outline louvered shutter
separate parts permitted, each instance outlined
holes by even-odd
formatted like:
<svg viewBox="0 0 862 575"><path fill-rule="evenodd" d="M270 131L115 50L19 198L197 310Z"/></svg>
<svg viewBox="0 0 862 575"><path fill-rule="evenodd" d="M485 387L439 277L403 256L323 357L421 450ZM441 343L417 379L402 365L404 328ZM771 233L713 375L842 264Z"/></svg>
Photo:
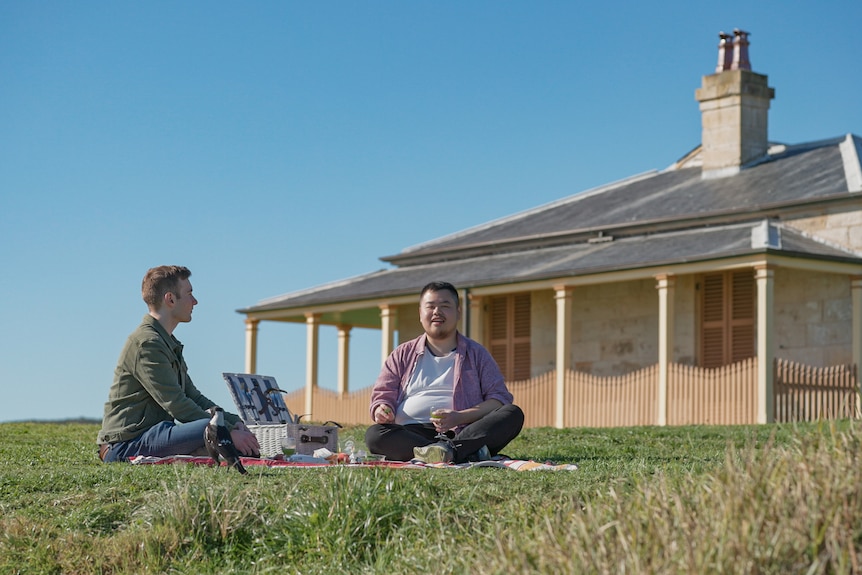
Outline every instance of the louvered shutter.
<svg viewBox="0 0 862 575"><path fill-rule="evenodd" d="M489 351L497 363L504 377L508 378L509 364L508 341L508 298L504 296L500 297L493 297L489 299L490 309L490 331Z"/></svg>
<svg viewBox="0 0 862 575"><path fill-rule="evenodd" d="M702 304L701 353L701 366L708 368L717 367L724 364L725 317L724 311L725 307L724 298L724 274L712 274L703 277Z"/></svg>
<svg viewBox="0 0 862 575"><path fill-rule="evenodd" d="M488 348L505 378L509 381L528 379L531 373L531 351L530 342L531 320L530 311L531 301L529 293L504 296L489 297L490 310L488 315L490 340Z"/></svg>
<svg viewBox="0 0 862 575"><path fill-rule="evenodd" d="M701 365L708 368L717 367L752 357L755 353L755 284L753 274L750 270L710 274L703 276L701 302L702 306L700 348Z"/></svg>
<svg viewBox="0 0 862 575"><path fill-rule="evenodd" d="M755 320L754 313L755 283L752 271L739 271L732 274L732 283L730 309L731 342L729 342L731 363L746 359L755 355Z"/></svg>
<svg viewBox="0 0 862 575"><path fill-rule="evenodd" d="M531 304L530 293L525 294L519 294L512 297L512 314L513 318L512 337L512 352L513 364L509 380L522 380L529 379L531 375L531 350L530 343L531 321L530 310Z"/></svg>

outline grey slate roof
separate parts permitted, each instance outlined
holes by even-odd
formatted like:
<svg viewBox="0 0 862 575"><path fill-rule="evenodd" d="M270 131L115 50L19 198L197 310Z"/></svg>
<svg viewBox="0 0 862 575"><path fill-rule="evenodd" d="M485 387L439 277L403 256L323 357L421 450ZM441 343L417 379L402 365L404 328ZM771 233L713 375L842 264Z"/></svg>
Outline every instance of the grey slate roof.
<svg viewBox="0 0 862 575"><path fill-rule="evenodd" d="M848 188L848 168L855 188L862 186L862 166L858 165L862 141L853 135L851 166L840 148L846 137L775 150L765 160L730 177L703 180L699 167L674 169L638 176L416 246L384 259L399 266L264 300L238 312L248 313L362 301L416 294L429 280L448 280L460 288L511 284L765 253L862 264L858 255L826 244L784 226L780 245L765 246L752 241L752 229L762 225L761 219L794 205L862 195ZM606 241L589 242L599 232L607 232Z"/></svg>
<svg viewBox="0 0 862 575"><path fill-rule="evenodd" d="M789 229L781 230L781 248L752 247L752 228L761 225L749 223L628 238L600 243L579 243L556 247L521 251L383 270L308 290L277 297L238 311L244 313L406 295L416 294L428 281L439 280L449 281L460 288L471 288L622 270L770 252L793 256L814 257L859 263L859 259L849 252L829 246Z"/></svg>
<svg viewBox="0 0 862 575"><path fill-rule="evenodd" d="M451 255L455 250L480 246L491 246L539 237L547 238L556 234L604 230L608 231L621 226L676 221L726 213L751 213L802 200L848 195L848 189L839 145L844 137L787 149L731 177L703 181L700 168L690 168L673 171L657 172L588 193L578 194L557 202L409 248L383 260L400 264L441 252Z"/></svg>

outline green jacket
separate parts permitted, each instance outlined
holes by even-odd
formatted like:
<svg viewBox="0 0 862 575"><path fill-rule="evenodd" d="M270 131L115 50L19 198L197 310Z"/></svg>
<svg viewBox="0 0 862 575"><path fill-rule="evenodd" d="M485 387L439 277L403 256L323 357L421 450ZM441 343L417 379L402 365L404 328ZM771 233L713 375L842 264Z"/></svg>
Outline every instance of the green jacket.
<svg viewBox="0 0 862 575"><path fill-rule="evenodd" d="M155 425L165 421L189 422L210 417L206 409L216 405L196 388L188 375L187 366L182 356L183 345L152 316L145 315L141 325L129 336L121 353L104 410L102 427L97 437L97 443L111 443L133 439ZM225 421L231 429L239 420L238 416L225 412Z"/></svg>

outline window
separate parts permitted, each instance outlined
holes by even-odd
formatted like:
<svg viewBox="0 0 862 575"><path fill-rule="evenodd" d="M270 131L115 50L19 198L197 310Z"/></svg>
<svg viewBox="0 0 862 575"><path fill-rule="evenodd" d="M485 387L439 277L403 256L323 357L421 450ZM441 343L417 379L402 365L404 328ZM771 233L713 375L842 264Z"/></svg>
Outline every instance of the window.
<svg viewBox="0 0 862 575"><path fill-rule="evenodd" d="M489 350L507 381L525 380L531 378L531 350L530 343L531 321L530 316L531 298L529 293L490 297L488 318Z"/></svg>
<svg viewBox="0 0 862 575"><path fill-rule="evenodd" d="M707 368L718 367L745 359L755 355L755 297L756 289L754 275L751 270L705 274L701 283L701 321L699 354L701 366Z"/></svg>

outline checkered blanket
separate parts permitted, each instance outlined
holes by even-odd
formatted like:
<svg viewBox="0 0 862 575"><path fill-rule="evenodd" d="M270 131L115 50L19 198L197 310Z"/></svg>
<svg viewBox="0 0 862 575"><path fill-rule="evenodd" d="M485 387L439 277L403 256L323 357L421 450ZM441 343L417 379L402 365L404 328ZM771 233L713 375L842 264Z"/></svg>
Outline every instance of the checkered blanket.
<svg viewBox="0 0 862 575"><path fill-rule="evenodd" d="M548 461L542 462L501 458L478 462L472 462L459 464L443 463L430 464L414 460L407 462L379 461L357 463L337 464L325 462L318 463L312 462L292 462L277 458L248 458L244 457L240 459L244 467L263 466L269 468L315 468L339 466L346 467L381 467L407 469L422 469L427 468L456 470L488 467L509 469L519 471L573 471L579 468L574 464L558 464ZM136 456L128 460L134 465L175 464L214 465L213 459L206 457L177 455L166 457ZM227 464L222 462L222 466Z"/></svg>

